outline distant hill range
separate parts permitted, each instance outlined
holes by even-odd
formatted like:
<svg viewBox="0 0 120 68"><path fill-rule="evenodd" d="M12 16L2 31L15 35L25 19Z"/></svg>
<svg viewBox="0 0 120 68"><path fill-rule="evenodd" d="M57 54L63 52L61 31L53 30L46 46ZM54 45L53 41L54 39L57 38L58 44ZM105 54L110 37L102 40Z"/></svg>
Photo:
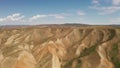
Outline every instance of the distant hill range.
<svg viewBox="0 0 120 68"><path fill-rule="evenodd" d="M75 23L66 23L64 24L45 24L33 25L0 25L0 28L12 28L23 27L36 26L62 26L60 25L65 26L79 26L77 27L82 26L109 26L116 27L120 27L120 24L114 24L102 25L93 25L87 24Z"/></svg>

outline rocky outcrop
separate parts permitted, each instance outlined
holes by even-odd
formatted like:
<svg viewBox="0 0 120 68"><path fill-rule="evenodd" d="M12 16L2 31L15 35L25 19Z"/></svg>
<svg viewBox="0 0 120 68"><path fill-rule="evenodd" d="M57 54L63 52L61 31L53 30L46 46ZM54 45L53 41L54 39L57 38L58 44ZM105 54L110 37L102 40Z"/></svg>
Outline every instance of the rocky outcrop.
<svg viewBox="0 0 120 68"><path fill-rule="evenodd" d="M39 26L35 27L9 28L0 29L0 68L119 68L120 66L120 29L118 28L108 27L86 26L88 27L64 26Z"/></svg>

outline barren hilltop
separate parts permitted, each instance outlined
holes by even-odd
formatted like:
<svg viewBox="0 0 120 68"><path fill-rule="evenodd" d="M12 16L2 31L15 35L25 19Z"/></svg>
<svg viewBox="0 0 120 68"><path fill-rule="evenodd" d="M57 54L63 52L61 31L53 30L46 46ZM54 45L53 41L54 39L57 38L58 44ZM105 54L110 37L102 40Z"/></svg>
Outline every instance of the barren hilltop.
<svg viewBox="0 0 120 68"><path fill-rule="evenodd" d="M72 25L43 25L41 26L28 26L30 27L25 26L10 28L12 27L1 27L0 30L0 68L120 68L120 28L116 27L108 26L92 26L86 25L88 26Z"/></svg>

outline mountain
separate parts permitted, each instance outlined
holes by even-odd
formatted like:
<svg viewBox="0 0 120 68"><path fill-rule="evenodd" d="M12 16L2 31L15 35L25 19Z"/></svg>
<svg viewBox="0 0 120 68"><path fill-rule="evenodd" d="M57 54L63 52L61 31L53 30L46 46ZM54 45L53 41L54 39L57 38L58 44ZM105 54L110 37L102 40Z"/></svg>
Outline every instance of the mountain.
<svg viewBox="0 0 120 68"><path fill-rule="evenodd" d="M43 25L39 26L35 25L37 26L28 26L22 27L24 26L19 27L15 26L15 28L4 27L0 28L0 68L119 68L120 66L120 29L116 27L110 26L89 26L91 25L83 26L79 25L75 26L61 25Z"/></svg>

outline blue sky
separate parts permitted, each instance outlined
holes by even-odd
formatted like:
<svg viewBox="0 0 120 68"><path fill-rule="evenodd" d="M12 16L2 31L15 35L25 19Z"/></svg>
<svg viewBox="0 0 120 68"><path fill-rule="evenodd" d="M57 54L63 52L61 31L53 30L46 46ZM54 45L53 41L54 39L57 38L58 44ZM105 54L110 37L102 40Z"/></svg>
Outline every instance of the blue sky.
<svg viewBox="0 0 120 68"><path fill-rule="evenodd" d="M75 23L92 24L120 24L120 0L1 0L0 3L0 25L28 25L45 24L56 24L71 23Z"/></svg>

